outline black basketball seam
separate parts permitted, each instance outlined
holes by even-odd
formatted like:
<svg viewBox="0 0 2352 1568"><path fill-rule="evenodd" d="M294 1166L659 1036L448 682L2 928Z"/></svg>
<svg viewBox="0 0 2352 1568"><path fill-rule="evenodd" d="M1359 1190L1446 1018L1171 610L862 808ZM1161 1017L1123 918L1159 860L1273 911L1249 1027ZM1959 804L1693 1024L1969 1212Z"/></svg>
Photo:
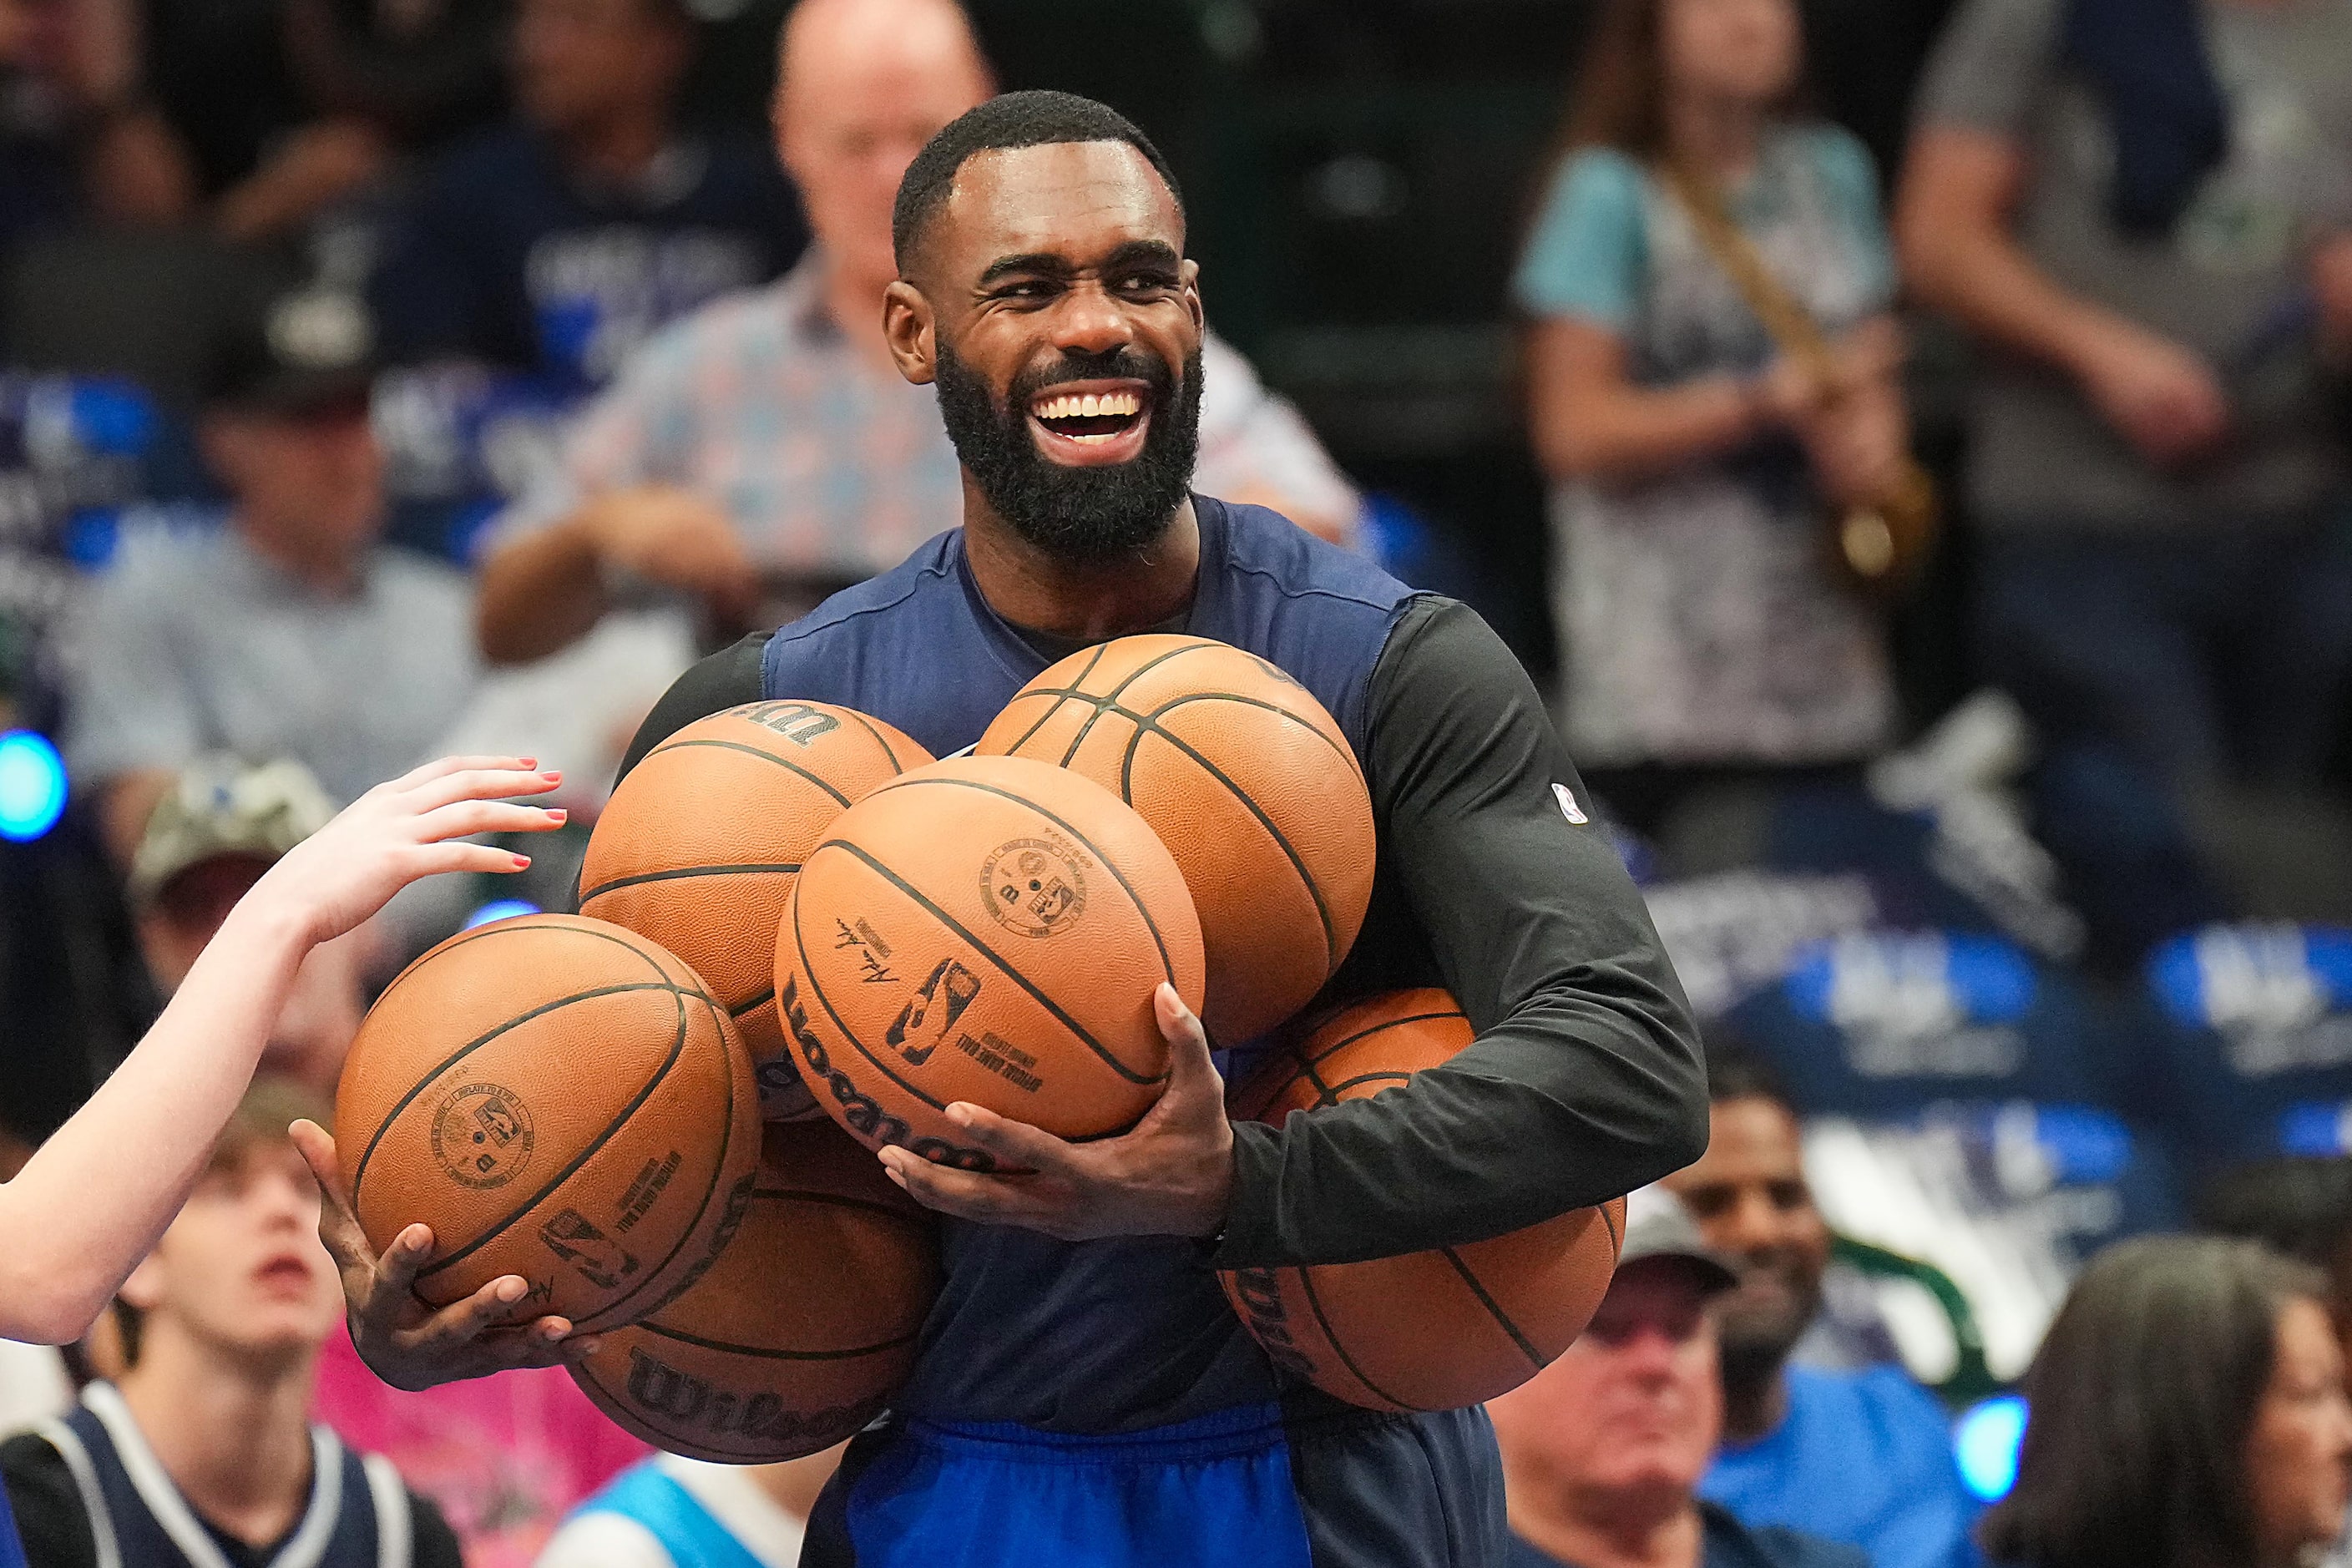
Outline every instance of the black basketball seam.
<svg viewBox="0 0 2352 1568"><path fill-rule="evenodd" d="M1239 693L1212 690L1189 692L1173 698L1139 718L1156 727L1163 715L1187 704L1202 701L1223 701L1257 708L1291 720L1337 752L1347 762L1361 782L1363 777L1362 763L1344 741L1335 741L1319 728L1291 710L1261 699Z"/></svg>
<svg viewBox="0 0 2352 1568"><path fill-rule="evenodd" d="M1046 710L1007 751L1006 754L1014 754L1050 721L1063 704L1064 693L1053 691L1056 699ZM1087 664L1075 679L1081 683L1099 662L1108 644L1101 644L1093 649ZM1025 687L1023 691L1015 694L1015 700L1024 695L1045 695L1046 691L1031 691Z"/></svg>
<svg viewBox="0 0 2352 1568"><path fill-rule="evenodd" d="M361 1186L373 1153L392 1126L425 1089L469 1055L512 1029L572 1004L615 994L660 990L682 994L680 988L666 980L656 982L632 982L576 993L547 1003L509 1018L460 1047L424 1075L393 1104L370 1139L353 1170L350 1196L356 1208Z"/></svg>
<svg viewBox="0 0 2352 1568"><path fill-rule="evenodd" d="M1189 742L1149 721L1139 725L1123 761L1120 793L1124 800L1131 794L1132 763L1145 735L1153 733L1189 757L1249 812L1269 836L1290 864L1315 907L1326 940L1328 968L1336 967L1339 958L1335 923L1321 889L1299 855L1257 802L1220 768Z"/></svg>
<svg viewBox="0 0 2352 1568"><path fill-rule="evenodd" d="M808 990L849 1045L894 1083L925 1105L944 1112L945 1103L900 1078L888 1063L875 1055L834 1008L811 963L798 916L799 904L796 897L788 908L801 976L806 981Z"/></svg>
<svg viewBox="0 0 2352 1568"><path fill-rule="evenodd" d="M583 908L598 897L623 888L654 882L719 875L797 873L801 868L801 862L788 863L725 863L691 866L631 875L599 884L592 890L582 895L580 901Z"/></svg>
<svg viewBox="0 0 2352 1568"><path fill-rule="evenodd" d="M736 1083L725 1027L719 1020L720 1009L710 998L703 998L715 1026L726 1092L724 1114L728 1136L694 1215L665 1257L636 1286L591 1317L592 1321L620 1310L640 1292L654 1285L698 1234L701 1224L719 1189L726 1169L726 1155L731 1152L736 1106ZM693 1282L696 1270L684 1270L668 1289L646 1312L647 1316L667 1307Z"/></svg>
<svg viewBox="0 0 2352 1568"><path fill-rule="evenodd" d="M1027 807L1056 825L1095 856L1095 859L1118 882L1152 938L1162 964L1164 977L1172 986L1175 978L1165 942L1151 912L1118 866L1080 830L1049 809L1007 789L978 781L956 777L937 776L921 778L909 777L884 788L893 789L928 785L943 785L966 788L998 796ZM1136 1081L1160 1081L1155 1079Z"/></svg>
<svg viewBox="0 0 2352 1568"><path fill-rule="evenodd" d="M1388 1030L1409 1024L1458 1017L1467 1022L1466 1016L1456 1009L1409 1015L1382 1020L1333 1042L1308 1058L1311 1064L1318 1064L1343 1048Z"/></svg>
<svg viewBox="0 0 2352 1568"><path fill-rule="evenodd" d="M411 963L379 994L374 1005L379 1005L397 988L431 962L474 942L520 931L564 931L606 942L621 947L652 967L666 982L668 977L658 963L631 942L622 941L610 931L585 928L572 922L580 917L545 914L514 918L514 923L498 921L453 936ZM625 932L627 928L614 928Z"/></svg>
<svg viewBox="0 0 2352 1568"><path fill-rule="evenodd" d="M818 787L845 808L852 803L839 789L817 773L788 758L740 742L712 738L696 738L685 740L674 740L656 748L648 756L673 750L705 748L731 750L772 763L799 775Z"/></svg>
<svg viewBox="0 0 2352 1568"><path fill-rule="evenodd" d="M1549 1363L1540 1352L1504 1310L1459 1256L1454 1247L1447 1247L1438 1249L1499 1326L1538 1372Z"/></svg>
<svg viewBox="0 0 2352 1568"><path fill-rule="evenodd" d="M575 1376L588 1384L592 1398L598 1395L642 1426L663 1435L665 1447L690 1458L699 1458L721 1463L739 1465L746 1462L743 1455L719 1448L677 1432L669 1423L649 1419L645 1412L615 1394L592 1366L583 1362L572 1368ZM849 1408L869 1407L871 1413L877 1414L888 1404L886 1396L877 1396L854 1403Z"/></svg>
<svg viewBox="0 0 2352 1568"><path fill-rule="evenodd" d="M751 997L727 1008L730 1019L740 1019L773 1001L776 995L772 983L770 987Z"/></svg>
<svg viewBox="0 0 2352 1568"><path fill-rule="evenodd" d="M919 1338L919 1328L904 1335L862 1346L833 1352L808 1352L758 1348L709 1339L646 1321L635 1325L638 1330L662 1338L704 1349L757 1359L804 1362L837 1362L860 1358L907 1346Z"/></svg>
<svg viewBox="0 0 2352 1568"><path fill-rule="evenodd" d="M1414 1076L1414 1069L1379 1069L1364 1072L1328 1085L1325 1089L1326 1094L1336 1098L1344 1091L1375 1080L1386 1080L1391 1082L1402 1082Z"/></svg>
<svg viewBox="0 0 2352 1568"><path fill-rule="evenodd" d="M598 1135L526 1202L510 1210L499 1223L484 1230L467 1245L419 1269L417 1279L436 1274L466 1258L505 1232L553 1194L609 1142L650 1098L684 1055L688 1016L681 992L672 991L678 1015L676 1033L669 1052L654 1073Z"/></svg>
<svg viewBox="0 0 2352 1568"><path fill-rule="evenodd" d="M986 955L996 968L1034 999L1118 1075L1139 1086L1164 1083L1169 1074L1139 1075L1112 1055L1059 1005L974 933L929 897L858 846L843 840L828 840L818 848L836 847L849 853L890 882L975 951ZM1099 850L1095 850L1098 862L1108 866ZM1140 911L1140 900L1132 900Z"/></svg>
<svg viewBox="0 0 2352 1568"><path fill-rule="evenodd" d="M1193 639L1157 656L1129 671L1111 690L1097 697L1084 693L1076 693L1093 702L1095 710L1081 726L1065 755L1062 765L1066 767L1104 712L1114 710L1125 712L1117 700L1128 688L1148 672L1185 655L1205 647L1229 647L1205 639Z"/></svg>
<svg viewBox="0 0 2352 1568"><path fill-rule="evenodd" d="M1618 1258L1622 1255L1622 1237L1616 1218L1612 1215L1608 1204L1595 1205L1611 1237L1612 1259L1612 1270Z"/></svg>
<svg viewBox="0 0 2352 1568"><path fill-rule="evenodd" d="M875 741L881 749L891 768L894 776L902 775L906 770L900 763L894 748L867 716L852 709L842 708L835 710L856 721Z"/></svg>
<svg viewBox="0 0 2352 1568"><path fill-rule="evenodd" d="M1400 1409L1417 1412L1424 1409L1391 1394L1366 1374L1347 1349L1335 1326L1330 1321L1315 1289L1311 1272L1307 1267L1297 1267L1296 1270L1302 1290L1328 1345L1352 1375L1364 1386Z"/></svg>

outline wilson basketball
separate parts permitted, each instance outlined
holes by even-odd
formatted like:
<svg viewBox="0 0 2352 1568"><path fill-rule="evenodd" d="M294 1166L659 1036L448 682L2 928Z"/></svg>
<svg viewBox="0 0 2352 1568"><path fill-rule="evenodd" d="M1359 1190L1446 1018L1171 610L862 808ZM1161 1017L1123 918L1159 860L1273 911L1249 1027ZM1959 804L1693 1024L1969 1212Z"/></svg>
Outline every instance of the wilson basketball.
<svg viewBox="0 0 2352 1568"><path fill-rule="evenodd" d="M1486 1241L1360 1263L1222 1271L1220 1280L1244 1325L1278 1367L1352 1405L1393 1411L1448 1409L1479 1403L1518 1386L1558 1355L1580 1334L1608 1288L1622 1237L1624 1203L1621 1197ZM1449 994L1423 989L1371 998L1339 1011L1252 1077L1234 1096L1235 1113L1271 1122L1383 1091L1467 1047L1475 1033Z"/></svg>
<svg viewBox="0 0 2352 1568"><path fill-rule="evenodd" d="M450 1304L502 1275L520 1275L531 1287L514 1316L563 1315L583 1330L624 1324L650 1312L707 1266L751 1188L761 1130L751 1062L721 1009L686 964L639 935L590 918L535 914L467 931L429 951L395 979L366 1016L343 1068L336 1104L336 1144L360 1222L379 1252L409 1223L430 1225L436 1245L415 1288L428 1304Z"/></svg>
<svg viewBox="0 0 2352 1568"><path fill-rule="evenodd" d="M910 1371L920 1329L940 1286L934 1221L887 1179L871 1153L822 1120L767 1129L764 1155L739 1229L704 1278L641 1323L605 1334L597 1352L572 1369L576 1382L608 1415L635 1435L671 1452L724 1463L767 1463L819 1451L855 1434L877 1415Z"/></svg>
<svg viewBox="0 0 2352 1568"><path fill-rule="evenodd" d="M772 1120L818 1114L784 1050L773 994L773 937L799 864L840 813L875 786L931 758L897 730L846 708L797 701L763 701L732 708L686 726L649 752L621 783L595 825L581 873L581 911L646 935L687 963L734 1020L756 1066L763 1110Z"/></svg>
<svg viewBox="0 0 2352 1568"><path fill-rule="evenodd" d="M792 1047L821 1105L868 1146L893 1144L975 1170L995 1168L987 1152L961 1144L944 1107L964 1100L1069 1139L1110 1136L1135 1123L1164 1089L1169 1055L1154 1017L1152 993L1165 981L1193 1006L1203 984L1200 930L1179 868L1142 818L1103 787L1076 773L1023 758L957 758L909 772L845 811L803 864L776 942L776 986Z"/></svg>
<svg viewBox="0 0 2352 1568"><path fill-rule="evenodd" d="M1034 758L1076 771L1119 794L1155 828L1182 870L1201 922L1208 963L1203 1021L1218 1041L1234 1044L1263 1034L1307 1005L1345 957L1365 917L1375 869L1375 826L1362 770L1340 728L1313 695L1274 665L1229 645L1189 637L1153 635L1122 637L1069 657L1028 683L988 728L975 752Z"/></svg>

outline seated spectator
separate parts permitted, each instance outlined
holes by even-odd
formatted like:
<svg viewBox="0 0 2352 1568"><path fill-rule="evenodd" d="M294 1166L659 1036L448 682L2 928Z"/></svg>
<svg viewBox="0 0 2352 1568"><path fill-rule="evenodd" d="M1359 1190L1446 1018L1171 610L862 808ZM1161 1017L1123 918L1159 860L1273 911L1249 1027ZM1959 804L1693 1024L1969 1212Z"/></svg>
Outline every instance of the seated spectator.
<svg viewBox="0 0 2352 1568"><path fill-rule="evenodd" d="M76 1413L0 1445L0 1468L30 1561L49 1568L303 1561L325 1568L460 1568L459 1544L434 1505L408 1491L385 1460L358 1454L307 1418L317 1350L342 1317L338 1282L317 1233L317 1188L285 1131L294 1116L319 1114L308 1095L266 1079L251 1089L215 1147L207 1171L152 1253L124 1282L120 1301L130 1363L119 1384L93 1383Z"/></svg>
<svg viewBox="0 0 2352 1568"><path fill-rule="evenodd" d="M2284 1568L2311 1560L2342 1531L2352 1468L2352 1405L2346 1401L2344 1357L2327 1321L2322 1279L2250 1243L2215 1238L2163 1237L2122 1243L2091 1263L2054 1321L2023 1385L2029 1410L2014 1489L1985 1518L1980 1537L1991 1559L2019 1568L2183 1568L2222 1563Z"/></svg>
<svg viewBox="0 0 2352 1568"><path fill-rule="evenodd" d="M701 136L680 127L676 98L694 47L694 22L678 0L519 0L511 77L520 119L452 151L429 175L400 223L376 287L377 304L394 359L459 358L543 374L583 387L604 382L649 331L719 294L772 279L799 255L806 236L790 191L769 153L754 140Z"/></svg>
<svg viewBox="0 0 2352 1568"><path fill-rule="evenodd" d="M760 1568L794 1568L800 1561L805 1523L818 1494L839 1463L841 1446L796 1460L754 1467L722 1466L662 1453L630 1468L579 1508L540 1556L535 1568L716 1568L717 1563L756 1564Z"/></svg>
<svg viewBox="0 0 2352 1568"><path fill-rule="evenodd" d="M333 296L283 294L249 314L215 364L201 434L206 453L231 497L226 526L131 528L81 616L79 669L70 691L65 752L80 788L100 793L109 847L127 865L152 807L180 768L206 752L300 761L338 805L424 761L475 682L468 585L454 571L377 546L383 511L380 455L368 423L365 319Z"/></svg>
<svg viewBox="0 0 2352 1568"><path fill-rule="evenodd" d="M2259 1242L2281 1255L2320 1271L2329 1286L2327 1300L2340 1336L2352 1347L2352 1156L2267 1159L2226 1170L2209 1185L2197 1207L2198 1228L2210 1233Z"/></svg>
<svg viewBox="0 0 2352 1568"><path fill-rule="evenodd" d="M1695 1490L1719 1435L1723 1412L1710 1303L1736 1286L1737 1277L1705 1244L1680 1204L1658 1188L1647 1188L1628 1196L1624 1241L1615 1276L1584 1334L1534 1379L1488 1405L1502 1455L1512 1542L1503 1568L1861 1568L1866 1560L1857 1550L1777 1527L1751 1528Z"/></svg>
<svg viewBox="0 0 2352 1568"><path fill-rule="evenodd" d="M1953 315L1989 348L1971 411L1966 489L1983 537L1976 632L1988 675L2013 693L2041 731L2040 834L2077 878L2105 881L2085 897L2141 916L2138 947L2200 918L2180 904L2183 823L2215 787L2310 788L2323 768L2352 659L2352 559L2340 525L2340 500L2351 471L2332 384L2352 342L2352 211L2344 197L2352 128L2337 111L2352 84L2352 0L2134 4L2132 0L1968 0L1951 21L1923 83L1897 219L1906 278L1916 297Z"/></svg>
<svg viewBox="0 0 2352 1568"><path fill-rule="evenodd" d="M282 239L383 180L402 154L417 153L497 113L502 95L499 64L507 9L496 0L425 0L388 6L360 0L257 0L227 7L204 0L61 0L81 21L106 89L94 119L101 194L111 216L163 224L205 223L228 240L253 242Z"/></svg>
<svg viewBox="0 0 2352 1568"><path fill-rule="evenodd" d="M329 822L333 807L301 764L284 761L255 767L215 755L184 769L152 812L131 860L128 883L142 955L159 991L173 994L235 906L278 858ZM260 1073L295 1082L311 1093L331 1097L365 1009L364 974L372 945L366 927L315 947L306 955L261 1056Z"/></svg>
<svg viewBox="0 0 2352 1568"><path fill-rule="evenodd" d="M1889 740L1895 705L1879 616L1831 576L1824 540L1827 512L1886 494L1905 463L1908 420L1895 378L1901 352L1888 310L1895 281L1869 154L1850 134L1791 111L1801 80L1800 19L1794 1L1619 0L1604 9L1574 98L1566 147L1517 269L1514 297L1532 322L1528 340L1531 443L1553 483L1554 613L1562 645L1561 726L1590 784L1628 826L1654 834L1696 785L1726 777L1855 763ZM1748 255L1832 340L1828 376L1783 356L1690 205L1692 187L1724 213Z"/></svg>
<svg viewBox="0 0 2352 1568"><path fill-rule="evenodd" d="M1724 1445L1699 1491L1752 1525L1784 1525L1863 1548L1877 1568L1936 1568L1972 1561L1966 1535L1975 1512L1957 1468L1944 1411L1900 1366L1876 1365L1852 1372L1791 1363L1791 1356L1819 1317L1831 1239L1805 1177L1797 1116L1751 1068L1710 1060L1710 1141L1705 1156L1664 1183L1688 1209L1709 1246L1738 1262L1740 1283L1716 1309L1724 1398Z"/></svg>
<svg viewBox="0 0 2352 1568"><path fill-rule="evenodd" d="M772 626L803 612L825 593L893 566L919 543L961 521L961 479L930 389L906 384L889 360L880 331L882 293L898 276L890 232L898 179L929 136L993 91L988 67L953 0L806 0L783 28L774 117L780 153L802 191L816 238L803 261L772 288L716 304L655 340L582 420L562 476L514 506L484 554L480 644L492 661L530 660L562 647L594 625L623 584L652 584L709 602L720 621ZM1352 531L1359 500L1289 405L1265 393L1241 355L1212 337L1205 347L1197 488L1207 493L1271 506L1329 538Z"/></svg>

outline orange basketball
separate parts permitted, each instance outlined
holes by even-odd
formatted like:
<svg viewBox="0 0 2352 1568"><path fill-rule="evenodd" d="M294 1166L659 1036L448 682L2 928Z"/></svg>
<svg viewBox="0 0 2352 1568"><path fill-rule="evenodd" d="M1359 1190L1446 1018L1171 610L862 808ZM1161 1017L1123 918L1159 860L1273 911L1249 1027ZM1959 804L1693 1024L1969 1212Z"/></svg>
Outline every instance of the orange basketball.
<svg viewBox="0 0 2352 1568"><path fill-rule="evenodd" d="M932 759L897 730L846 708L797 701L762 701L732 708L687 725L649 752L621 783L595 825L581 873L581 912L625 926L666 947L694 969L734 1020L757 1068L763 1111L772 1120L818 1114L784 1049L773 996L773 936L801 861L844 809L881 783Z"/></svg>
<svg viewBox="0 0 2352 1568"><path fill-rule="evenodd" d="M854 1435L877 1415L911 1370L919 1331L940 1288L940 1270L933 1220L887 1179L871 1153L821 1121L768 1129L759 1175L737 1231L706 1276L642 1323L605 1334L597 1352L572 1370L580 1385L619 1426L670 1452L725 1463L767 1463L813 1453Z"/></svg>
<svg viewBox="0 0 2352 1568"><path fill-rule="evenodd" d="M1074 655L1047 669L1017 693L976 744L976 753L1027 756L1075 770L1119 794L1156 829L1181 868L1201 921L1208 963L1203 1021L1218 1041L1235 1044L1264 1033L1305 1006L1337 968L1357 936L1370 896L1376 859L1372 811L1360 765L1336 721L1311 693L1274 665L1226 644L1185 636L1128 636Z"/></svg>
<svg viewBox="0 0 2352 1568"><path fill-rule="evenodd" d="M624 1324L650 1312L707 1267L751 1185L761 1131L751 1062L723 1013L686 965L643 937L592 919L534 914L467 931L430 950L396 978L367 1015L342 1068L334 1117L337 1149L361 1224L379 1252L412 1222L431 1226L436 1250L417 1279L415 1292L432 1305L450 1304L501 1275L520 1275L531 1287L515 1316L563 1315L583 1330Z"/></svg>
<svg viewBox="0 0 2352 1568"><path fill-rule="evenodd" d="M1621 1197L1488 1240L1362 1263L1221 1271L1221 1283L1247 1329L1278 1367L1352 1405L1393 1411L1448 1409L1479 1403L1518 1386L1558 1355L1580 1334L1608 1288L1622 1237L1624 1203ZM1235 1114L1272 1121L1377 1093L1446 1059L1471 1043L1475 1031L1449 994L1422 989L1370 998L1344 1008L1252 1077L1234 1096Z"/></svg>
<svg viewBox="0 0 2352 1568"><path fill-rule="evenodd" d="M1176 863L1140 817L1104 788L1077 774L1022 758L959 758L913 771L845 811L804 864L776 942L776 985L793 1050L821 1105L867 1145L896 1144L971 1169L995 1168L987 1152L961 1144L944 1107L967 1100L1069 1139L1111 1135L1133 1124L1162 1092L1169 1061L1151 1004L1157 984L1171 982L1190 1006L1202 994L1202 959L1199 926Z"/></svg>

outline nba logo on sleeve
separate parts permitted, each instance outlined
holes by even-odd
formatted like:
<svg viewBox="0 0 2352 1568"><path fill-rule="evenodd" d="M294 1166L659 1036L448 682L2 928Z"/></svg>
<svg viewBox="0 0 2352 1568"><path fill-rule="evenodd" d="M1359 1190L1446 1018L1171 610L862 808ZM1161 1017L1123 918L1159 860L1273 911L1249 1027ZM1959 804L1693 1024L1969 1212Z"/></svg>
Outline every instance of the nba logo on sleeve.
<svg viewBox="0 0 2352 1568"><path fill-rule="evenodd" d="M1554 782L1551 788L1559 807L1567 821L1574 825L1586 825L1591 820L1580 807L1572 793L1563 784Z"/></svg>

